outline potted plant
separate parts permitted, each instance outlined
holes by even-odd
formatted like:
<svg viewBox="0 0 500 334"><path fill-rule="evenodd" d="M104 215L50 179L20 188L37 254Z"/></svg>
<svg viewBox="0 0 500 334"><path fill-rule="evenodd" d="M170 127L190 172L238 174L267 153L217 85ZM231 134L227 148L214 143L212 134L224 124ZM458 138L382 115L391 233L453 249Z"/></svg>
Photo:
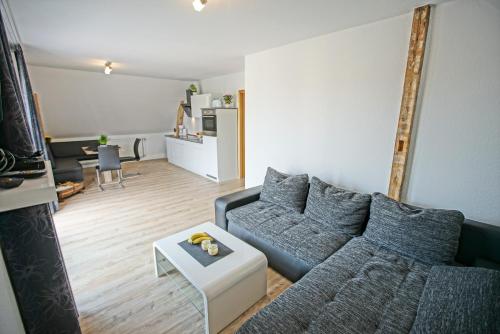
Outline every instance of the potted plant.
<svg viewBox="0 0 500 334"><path fill-rule="evenodd" d="M223 96L224 103L226 108L228 108L232 107L233 97L232 95L227 94Z"/></svg>
<svg viewBox="0 0 500 334"><path fill-rule="evenodd" d="M192 95L196 95L198 92L196 85L192 84L189 87L190 92L191 90Z"/></svg>
<svg viewBox="0 0 500 334"><path fill-rule="evenodd" d="M108 136L104 134L101 134L98 140L100 145L107 145L108 140Z"/></svg>

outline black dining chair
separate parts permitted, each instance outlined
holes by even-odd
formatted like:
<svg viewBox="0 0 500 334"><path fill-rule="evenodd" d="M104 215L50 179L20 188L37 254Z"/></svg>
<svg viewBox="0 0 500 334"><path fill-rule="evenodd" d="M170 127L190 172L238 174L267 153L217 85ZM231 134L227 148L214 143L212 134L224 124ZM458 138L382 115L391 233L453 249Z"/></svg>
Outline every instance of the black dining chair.
<svg viewBox="0 0 500 334"><path fill-rule="evenodd" d="M96 166L97 181L99 188L103 191L104 189L100 179L100 172L108 172L117 171L118 177L118 181L116 182L106 183L106 185L111 184L118 184L123 188L123 180L121 164L119 156L119 150L118 146L114 145L102 145L98 147L98 166Z"/></svg>
<svg viewBox="0 0 500 334"><path fill-rule="evenodd" d="M120 157L120 161L123 163L133 162L140 161L141 157L140 156L139 150L139 146L141 142L141 138L136 138L133 146L134 156ZM137 173L133 174L126 174L124 177L125 179L141 175L138 171Z"/></svg>

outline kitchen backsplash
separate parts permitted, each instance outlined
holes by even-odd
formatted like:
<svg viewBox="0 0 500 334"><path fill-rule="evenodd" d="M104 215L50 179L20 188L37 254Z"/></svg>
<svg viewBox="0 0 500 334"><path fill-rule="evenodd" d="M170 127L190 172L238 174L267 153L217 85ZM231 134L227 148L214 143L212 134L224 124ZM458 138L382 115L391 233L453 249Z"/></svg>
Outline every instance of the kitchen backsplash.
<svg viewBox="0 0 500 334"><path fill-rule="evenodd" d="M185 127L188 131L188 133L194 134L197 132L201 132L202 130L202 120L201 118L187 117L185 114L183 123Z"/></svg>

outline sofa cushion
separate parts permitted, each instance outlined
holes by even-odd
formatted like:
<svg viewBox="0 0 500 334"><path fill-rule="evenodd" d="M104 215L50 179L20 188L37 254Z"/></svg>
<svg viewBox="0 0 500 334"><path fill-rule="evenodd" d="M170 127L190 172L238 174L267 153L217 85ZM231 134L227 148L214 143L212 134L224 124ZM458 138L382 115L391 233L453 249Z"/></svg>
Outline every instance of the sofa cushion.
<svg viewBox="0 0 500 334"><path fill-rule="evenodd" d="M304 215L268 202L260 200L232 210L227 213L228 225L228 231L234 235L258 248L265 253L271 266L292 280L295 281L344 245L351 237L329 225L310 219Z"/></svg>
<svg viewBox="0 0 500 334"><path fill-rule="evenodd" d="M227 212L226 216L229 221L233 222L237 222L242 225L252 229L256 227L265 221L293 211L275 204L267 202L261 200L257 200L248 204L231 210Z"/></svg>
<svg viewBox="0 0 500 334"><path fill-rule="evenodd" d="M471 268L444 266L434 266L431 270L420 301L415 322L412 328L411 333L500 333L500 271L478 268Z"/></svg>
<svg viewBox="0 0 500 334"><path fill-rule="evenodd" d="M419 298L423 290L430 267L386 249L361 237L353 239L325 261L314 268L306 275L248 321L239 329L238 333L389 333L408 333L416 316Z"/></svg>
<svg viewBox="0 0 500 334"><path fill-rule="evenodd" d="M380 245L428 264L447 264L453 262L458 248L460 232L464 217L462 213L454 210L426 209L405 204L395 201L380 193L373 193L370 211L370 217L365 231L363 235L368 239Z"/></svg>
<svg viewBox="0 0 500 334"><path fill-rule="evenodd" d="M75 158L57 158L56 160L55 158L56 164L56 168L53 168L55 173L56 172L70 172L83 169L82 168L81 166Z"/></svg>
<svg viewBox="0 0 500 334"><path fill-rule="evenodd" d="M83 181L83 169L75 158L56 158L56 168L53 168L54 179L56 183L60 183L68 181L79 182Z"/></svg>
<svg viewBox="0 0 500 334"><path fill-rule="evenodd" d="M364 224L368 216L371 198L370 194L361 194L345 190L328 184L313 176L311 182L304 214L310 218L331 225L347 234L354 235L360 235Z"/></svg>
<svg viewBox="0 0 500 334"><path fill-rule="evenodd" d="M261 200L285 207L293 210L297 212L302 212L304 208L307 195L308 185L308 174L294 175L289 175L281 173L269 167L268 167L262 190L260 197Z"/></svg>
<svg viewBox="0 0 500 334"><path fill-rule="evenodd" d="M228 226L228 231L232 234L263 252L266 256L269 265L291 281L294 282L298 280L309 271L311 270L312 266L281 249L277 247L273 242L268 239L257 236L253 231L239 225L230 223Z"/></svg>

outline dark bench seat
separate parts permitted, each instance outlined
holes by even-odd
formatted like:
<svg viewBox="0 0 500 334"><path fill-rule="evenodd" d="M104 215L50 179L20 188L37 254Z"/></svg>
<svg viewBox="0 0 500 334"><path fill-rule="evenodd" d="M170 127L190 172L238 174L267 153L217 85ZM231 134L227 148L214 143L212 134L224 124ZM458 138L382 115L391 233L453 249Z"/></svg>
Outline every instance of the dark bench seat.
<svg viewBox="0 0 500 334"><path fill-rule="evenodd" d="M90 156L85 154L82 149L82 147L90 147L96 150L98 145L98 140L85 140L83 141L51 142L47 142L47 148L53 171L55 182L59 183L67 181L79 182L83 182L83 169L78 161L82 160L97 159L97 155Z"/></svg>

